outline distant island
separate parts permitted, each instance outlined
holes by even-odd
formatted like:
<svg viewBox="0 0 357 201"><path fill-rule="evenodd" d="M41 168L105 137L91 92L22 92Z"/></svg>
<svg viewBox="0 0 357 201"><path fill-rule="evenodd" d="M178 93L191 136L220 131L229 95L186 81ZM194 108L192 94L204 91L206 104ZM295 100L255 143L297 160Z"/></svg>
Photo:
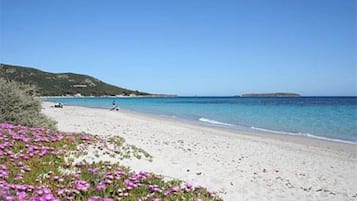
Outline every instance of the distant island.
<svg viewBox="0 0 357 201"><path fill-rule="evenodd" d="M12 80L20 83L29 84L35 86L37 91L36 90L37 96L157 96L157 95L139 91L127 89L108 84L100 80L90 76L86 75L71 73L54 73L46 72L39 70L35 68L26 67L4 64L0 64L0 78L8 80Z"/></svg>
<svg viewBox="0 0 357 201"><path fill-rule="evenodd" d="M241 97L299 97L302 95L295 93L289 93L283 92L279 92L277 93L252 93L242 94Z"/></svg>

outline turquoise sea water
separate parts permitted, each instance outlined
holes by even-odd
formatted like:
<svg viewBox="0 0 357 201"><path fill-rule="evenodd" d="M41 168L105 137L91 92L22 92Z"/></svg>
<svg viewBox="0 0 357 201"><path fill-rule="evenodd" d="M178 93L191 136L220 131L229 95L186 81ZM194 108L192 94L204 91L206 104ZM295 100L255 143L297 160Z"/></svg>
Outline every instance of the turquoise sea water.
<svg viewBox="0 0 357 201"><path fill-rule="evenodd" d="M351 143L357 143L357 97L310 97L288 98L254 98L232 97L185 97L163 98L88 98L79 97L81 98L45 98L41 100L53 102L61 102L68 105L104 108L109 109L112 105L112 101L115 100L119 107L124 109L153 114L194 121L209 125L264 132L270 132L282 134L300 135L348 142Z"/></svg>

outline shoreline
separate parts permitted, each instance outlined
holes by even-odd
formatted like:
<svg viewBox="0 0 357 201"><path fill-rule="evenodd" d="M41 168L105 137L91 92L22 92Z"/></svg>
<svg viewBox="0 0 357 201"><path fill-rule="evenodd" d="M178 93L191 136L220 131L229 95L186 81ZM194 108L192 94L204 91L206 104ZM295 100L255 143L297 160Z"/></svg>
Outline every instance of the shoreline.
<svg viewBox="0 0 357 201"><path fill-rule="evenodd" d="M261 131L245 131L227 127L211 125L203 123L203 122L186 119L154 114L147 113L136 111L122 109L118 111L128 115L143 116L154 119L163 121L167 121L179 124L183 126L186 125L190 125L194 127L199 127L213 130L219 132L224 132L229 136L241 135L255 137L271 139L278 140L282 142L287 142L304 145L315 146L322 148L329 148L353 154L357 154L357 144L348 141L335 141L335 139L329 138L323 139L307 136L296 134L298 135L283 134ZM76 106L72 107L94 108L92 109L107 110L103 108L92 107Z"/></svg>
<svg viewBox="0 0 357 201"><path fill-rule="evenodd" d="M136 171L147 171L162 175L166 178L183 180L197 186L204 186L210 191L216 192L226 201L237 201L250 200L254 201L307 200L356 200L357 192L355 188L357 179L355 172L357 165L357 146L347 144L310 139L293 136L254 134L234 131L224 128L215 128L184 121L130 111L111 111L103 109L74 106L66 106L62 108L51 108L52 103L43 103L43 113L57 121L59 130L67 132L84 132L105 137L114 136L121 136L129 143L145 150L153 156L153 162L141 160L125 160L120 163ZM114 158L106 157L102 160L117 160Z"/></svg>
<svg viewBox="0 0 357 201"><path fill-rule="evenodd" d="M257 128L255 129L247 127L238 128L235 124L234 127L217 125L196 120L186 119L178 117L174 117L169 115L149 113L139 111L124 109L120 108L120 112L131 114L142 115L152 118L155 118L163 120L175 121L186 124L191 124L197 126L201 126L221 130L225 130L234 133L238 135L242 134L247 135L265 137L271 138L283 141L287 140L291 142L303 144L309 144L317 146L332 147L338 148L339 150L344 149L348 152L357 152L357 142L333 138L323 137L315 135L309 134L307 135L282 131L277 131L265 129ZM104 110L108 110L111 108L107 108L84 106L68 105L66 106L87 108ZM53 104L55 102L40 101L44 103L49 103ZM136 98L134 97L127 97L130 98Z"/></svg>

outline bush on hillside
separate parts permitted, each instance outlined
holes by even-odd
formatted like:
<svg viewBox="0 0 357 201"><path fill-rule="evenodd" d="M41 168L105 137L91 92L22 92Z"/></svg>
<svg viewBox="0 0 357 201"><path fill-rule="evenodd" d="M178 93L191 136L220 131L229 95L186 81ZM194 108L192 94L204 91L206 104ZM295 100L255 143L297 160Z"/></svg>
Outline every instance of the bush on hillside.
<svg viewBox="0 0 357 201"><path fill-rule="evenodd" d="M41 113L41 102L34 98L35 88L31 86L22 84L12 81L7 81L0 78L0 122L5 122L27 126L34 127L44 127L48 128L55 129L56 125L56 122L50 119Z"/></svg>

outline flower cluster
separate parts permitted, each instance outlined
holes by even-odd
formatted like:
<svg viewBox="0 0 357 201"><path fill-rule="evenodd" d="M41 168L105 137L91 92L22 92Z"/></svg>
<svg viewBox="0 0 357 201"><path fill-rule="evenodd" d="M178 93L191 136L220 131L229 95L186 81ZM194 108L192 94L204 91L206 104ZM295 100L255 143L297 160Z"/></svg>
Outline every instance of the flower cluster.
<svg viewBox="0 0 357 201"><path fill-rule="evenodd" d="M133 172L117 163L113 164L108 162L88 163L84 161L73 164L68 159L68 154L77 151L79 146L85 144L96 144L96 138L90 135L56 132L43 128L32 128L4 123L0 125L0 200L11 201L15 200L22 201L26 200L37 201L76 200L101 201L128 200L145 201L182 200L208 201L222 200L202 187L194 187L189 184L183 184L179 181L164 181L162 177L146 172Z"/></svg>

